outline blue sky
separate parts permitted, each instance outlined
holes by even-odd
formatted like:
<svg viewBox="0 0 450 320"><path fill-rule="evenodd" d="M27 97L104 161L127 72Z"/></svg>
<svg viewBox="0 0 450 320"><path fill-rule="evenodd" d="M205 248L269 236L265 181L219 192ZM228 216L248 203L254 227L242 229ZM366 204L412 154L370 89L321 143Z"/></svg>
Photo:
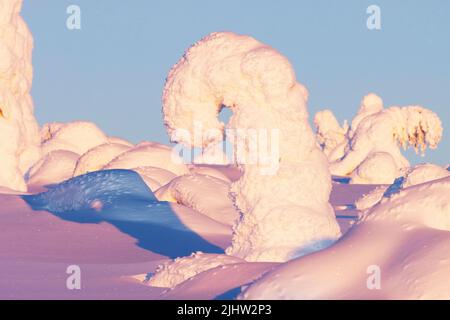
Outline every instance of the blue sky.
<svg viewBox="0 0 450 320"><path fill-rule="evenodd" d="M340 120L351 119L356 112L362 97L370 91L382 96L387 106L417 104L430 108L439 114L444 126L444 137L437 151L428 151L424 159L409 151L407 157L415 163L425 161L449 164L450 135L447 130L450 126L450 0L415 1L361 0L334 1L330 0L291 1L237 0L218 1L204 0L187 1L109 0L25 0L22 13L34 36L35 46L33 57L34 79L32 94L35 102L35 112L39 122L85 120L94 121L108 134L124 137L134 142L149 140L167 143L168 139L162 123L161 106L161 93L167 73L188 46L210 32L227 30L250 35L274 47L288 57L295 68L299 81L307 86L310 93L309 110L311 115L324 108L330 108ZM366 26L366 8L372 4L380 5L382 30L369 31ZM66 25L66 9L71 3L81 7L81 30L67 30Z"/></svg>

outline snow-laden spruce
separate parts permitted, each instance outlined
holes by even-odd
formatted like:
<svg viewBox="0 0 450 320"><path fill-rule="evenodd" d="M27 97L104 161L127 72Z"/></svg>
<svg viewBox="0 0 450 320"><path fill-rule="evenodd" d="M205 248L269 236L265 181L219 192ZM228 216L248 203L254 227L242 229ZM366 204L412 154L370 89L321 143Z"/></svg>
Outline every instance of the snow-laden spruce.
<svg viewBox="0 0 450 320"><path fill-rule="evenodd" d="M328 202L331 186L327 160L316 144L315 137L309 125L306 105L307 91L296 79L294 71L288 59L272 48L250 37L226 32L211 34L191 47L169 73L163 95L163 109L165 126L172 140L196 147L206 147L223 139L224 125L217 116L223 106L231 108L233 114L226 128L240 130L263 129L269 132L279 129L279 157L275 159L278 170L271 175L264 175L262 168L268 164L254 163L242 163L243 176L231 185L231 194L242 215L235 228L231 247L227 248L226 253L252 261L284 261L326 247L341 235L332 208ZM200 141L194 139L198 127L218 133ZM244 145L238 152L243 156L249 155L252 147L247 139Z"/></svg>
<svg viewBox="0 0 450 320"><path fill-rule="evenodd" d="M0 0L0 167L0 186L2 186L21 191L26 191L27 189L23 176L33 163L38 160L40 154L39 145L39 131L37 123L33 115L33 103L30 94L32 79L32 56L33 40L25 22L19 14L22 4L22 0Z"/></svg>

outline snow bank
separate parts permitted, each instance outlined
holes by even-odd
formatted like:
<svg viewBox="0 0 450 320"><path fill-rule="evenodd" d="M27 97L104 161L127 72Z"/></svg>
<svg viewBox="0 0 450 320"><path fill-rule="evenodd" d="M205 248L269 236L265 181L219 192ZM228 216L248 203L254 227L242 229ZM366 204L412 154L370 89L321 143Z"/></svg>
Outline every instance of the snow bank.
<svg viewBox="0 0 450 320"><path fill-rule="evenodd" d="M383 152L374 152L369 154L365 160L351 173L350 178L351 176L350 183L355 184L390 184L401 174L400 170L397 166L393 157L389 153Z"/></svg>
<svg viewBox="0 0 450 320"><path fill-rule="evenodd" d="M405 179L403 183L403 187L406 188L415 185L434 180L439 179L450 176L450 172L444 168L434 164L429 163L425 164L421 164L414 167L409 170L405 175Z"/></svg>
<svg viewBox="0 0 450 320"><path fill-rule="evenodd" d="M149 279L148 284L152 286L159 287L173 288L177 285L200 273L218 266L238 263L242 263L244 261L238 258L225 255L215 254L206 254L201 252L197 252L188 257L184 257L169 261L161 265L159 265L154 275Z"/></svg>
<svg viewBox="0 0 450 320"><path fill-rule="evenodd" d="M130 147L122 144L112 143L107 143L96 146L89 150L80 157L73 172L73 176L78 176L90 172L100 170L112 160L122 153L130 149Z"/></svg>
<svg viewBox="0 0 450 320"><path fill-rule="evenodd" d="M50 136L42 145L42 149L44 154L57 150L66 150L74 152L81 155L94 147L108 142L108 138L95 124L90 122L77 121L64 124L54 124L47 127L41 135L42 136L46 137L46 131Z"/></svg>
<svg viewBox="0 0 450 320"><path fill-rule="evenodd" d="M156 191L155 196L161 201L166 201L175 202L191 208L211 218L224 224L232 226L240 215L234 207L232 201L228 195L229 193L230 184L220 179L205 175L197 174L191 174L178 177L174 179L169 183Z"/></svg>
<svg viewBox="0 0 450 320"><path fill-rule="evenodd" d="M173 141L196 147L205 147L223 140L224 124L218 120L218 114L223 106L231 107L233 114L227 128L245 130L262 128L268 132L279 131L279 154L272 166L279 169L272 175L262 175L264 165L243 163L243 176L232 185L231 191L236 205L243 214L235 230L232 245L227 249L226 253L252 261L284 261L327 246L339 237L340 230L328 201L331 188L331 181L327 160L316 144L314 135L308 123L308 115L306 106L307 89L296 81L294 70L288 60L275 50L250 37L225 32L211 34L191 47L169 73L163 95L163 110L165 127ZM251 151L250 141L246 141L240 155L246 155ZM195 140L200 126L207 139ZM207 136L212 130L218 134Z"/></svg>
<svg viewBox="0 0 450 320"><path fill-rule="evenodd" d="M383 102L382 98L377 95L373 93L370 93L364 97L361 102L359 110L357 114L353 119L351 123L350 130L349 134L350 138L354 135L361 121L368 116L375 114L383 110Z"/></svg>
<svg viewBox="0 0 450 320"><path fill-rule="evenodd" d="M384 197L388 198L403 189L416 185L450 176L450 172L440 166L432 164L421 164L403 171L401 176L395 179L394 183L388 186L379 186L371 192L365 195L356 201L355 205L358 210L365 210L371 208L380 201Z"/></svg>
<svg viewBox="0 0 450 320"><path fill-rule="evenodd" d="M285 263L265 275L242 294L241 298L250 299L403 299L450 299L450 260L448 254L450 247L450 177L404 189L390 198L383 199L381 203L369 210L359 222L342 238L332 246L320 252ZM373 288L375 270L380 271L379 288Z"/></svg>
<svg viewBox="0 0 450 320"><path fill-rule="evenodd" d="M175 155L169 147L155 143L145 142L147 143L142 143L127 151L118 156L105 166L104 169L130 169L138 167L145 167L145 166L161 168L171 172L178 176L189 172L182 159Z"/></svg>
<svg viewBox="0 0 450 320"><path fill-rule="evenodd" d="M194 164L201 164L222 165L226 165L230 163L230 161L225 153L222 149L222 143L218 143L220 144L213 144L209 146L202 150L202 153L194 159Z"/></svg>
<svg viewBox="0 0 450 320"><path fill-rule="evenodd" d="M193 166L189 168L190 173L195 174L199 174L211 176L222 180L228 183L231 183L231 179L225 174L221 171L220 170L210 166ZM225 167L220 167L223 168L227 168Z"/></svg>
<svg viewBox="0 0 450 320"><path fill-rule="evenodd" d="M49 153L42 158L31 168L27 174L28 177L27 182L28 185L44 185L58 183L71 178L75 167L79 157L79 155L73 152L65 150L57 150Z"/></svg>
<svg viewBox="0 0 450 320"><path fill-rule="evenodd" d="M388 188L388 186L379 186L370 192L364 195L356 201L355 202L355 207L359 210L361 211L366 210L372 207L381 201L381 200L385 194Z"/></svg>
<svg viewBox="0 0 450 320"><path fill-rule="evenodd" d="M0 186L2 186L21 191L27 190L23 175L40 156L38 126L33 114L33 103L30 94L32 79L32 57L33 39L23 19L19 14L22 4L22 0L1 0L0 5L0 125L0 167Z"/></svg>
<svg viewBox="0 0 450 320"><path fill-rule="evenodd" d="M349 176L358 168L355 174L355 181L360 183L366 179L371 183L391 183L400 172L409 166L409 163L401 153L398 144L404 147L413 146L417 152L424 152L427 146L431 148L436 148L442 136L442 127L438 116L430 110L419 106L391 107L375 113L371 113L380 108L380 104L374 103L374 105L379 107L369 108L371 115L366 115L367 112L361 112L361 119L352 122L352 127L349 136L350 140L344 157L340 160L334 161L329 168L334 175ZM378 166L378 179L373 173L377 171Z"/></svg>

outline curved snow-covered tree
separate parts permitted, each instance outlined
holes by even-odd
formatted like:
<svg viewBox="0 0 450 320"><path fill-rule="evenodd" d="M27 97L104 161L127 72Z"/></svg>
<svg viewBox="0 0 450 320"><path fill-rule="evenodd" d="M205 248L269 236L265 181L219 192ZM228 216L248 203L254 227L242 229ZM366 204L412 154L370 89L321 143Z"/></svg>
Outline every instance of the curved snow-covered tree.
<svg viewBox="0 0 450 320"><path fill-rule="evenodd" d="M332 173L338 175L350 175L354 179L368 183L392 183L395 178L400 175L402 170L409 167L409 162L400 152L399 144L405 149L410 145L418 152L424 152L427 147L436 148L442 136L442 127L439 117L432 111L419 106L412 106L400 107L394 106L362 117L357 121L357 125L353 124L349 134L349 140L346 152L343 158L332 163L330 167ZM389 170L383 170L386 166L389 161Z"/></svg>
<svg viewBox="0 0 450 320"><path fill-rule="evenodd" d="M19 14L22 4L22 0L0 0L0 163L1 167L0 174L0 185L24 192L27 188L23 176L26 171L37 161L40 155L39 142L39 129L33 114L33 104L30 94L32 79L32 57L33 39L23 19Z"/></svg>
<svg viewBox="0 0 450 320"><path fill-rule="evenodd" d="M250 37L226 32L210 34L191 47L169 73L163 95L163 110L165 126L172 140L196 147L204 147L222 140L224 135L224 124L218 120L218 114L223 106L230 107L233 113L226 129L234 129L239 132L264 128L266 132L279 131L279 157L275 158L277 171L265 175L261 169L265 164L247 161L241 162L243 176L232 184L230 191L235 204L242 214L235 228L231 246L227 248L226 253L252 261L284 261L327 246L341 235L333 210L328 201L331 188L331 182L327 159L317 146L313 132L307 121L308 115L306 106L307 90L297 82L293 68L287 59L274 49ZM198 127L218 133L200 141L193 138ZM243 156L250 155L254 147L253 140L247 139L238 151Z"/></svg>

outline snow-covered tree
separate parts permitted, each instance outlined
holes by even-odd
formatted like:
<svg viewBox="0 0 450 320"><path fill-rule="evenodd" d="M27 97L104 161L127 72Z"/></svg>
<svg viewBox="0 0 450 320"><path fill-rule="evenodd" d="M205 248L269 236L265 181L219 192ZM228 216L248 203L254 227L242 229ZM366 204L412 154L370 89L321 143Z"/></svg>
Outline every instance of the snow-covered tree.
<svg viewBox="0 0 450 320"><path fill-rule="evenodd" d="M22 4L22 0L0 0L0 167L0 185L24 192L27 188L23 176L26 171L37 161L40 155L38 125L33 115L33 104L30 94L32 79L32 57L33 39L23 19L19 14Z"/></svg>

